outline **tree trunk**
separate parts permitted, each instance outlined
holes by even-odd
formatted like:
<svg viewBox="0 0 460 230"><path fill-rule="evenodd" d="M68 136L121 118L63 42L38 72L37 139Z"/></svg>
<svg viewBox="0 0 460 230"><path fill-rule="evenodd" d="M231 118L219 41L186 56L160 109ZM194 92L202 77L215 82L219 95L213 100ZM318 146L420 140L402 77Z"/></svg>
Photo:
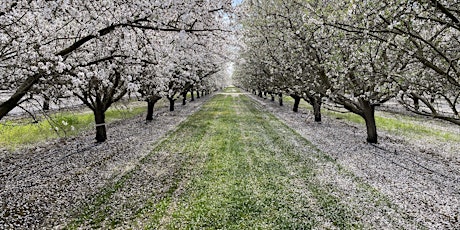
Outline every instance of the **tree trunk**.
<svg viewBox="0 0 460 230"><path fill-rule="evenodd" d="M297 95L291 94L290 96L294 99L294 103L293 110L294 112L298 112L298 109L300 102L301 97Z"/></svg>
<svg viewBox="0 0 460 230"><path fill-rule="evenodd" d="M278 97L279 95L279 105L282 106L283 106L283 97L282 93L279 93Z"/></svg>
<svg viewBox="0 0 460 230"><path fill-rule="evenodd" d="M271 94L271 101L274 102L275 100L275 96L272 92Z"/></svg>
<svg viewBox="0 0 460 230"><path fill-rule="evenodd" d="M413 101L414 105L414 109L417 111L419 111L420 107L419 98L413 93L411 93L410 97Z"/></svg>
<svg viewBox="0 0 460 230"><path fill-rule="evenodd" d="M40 75L36 74L37 75L30 76L26 79L24 83L22 83L13 95L6 101L0 104L0 120L4 117L12 110L17 106L17 104L23 97L32 87L35 84L39 81Z"/></svg>
<svg viewBox="0 0 460 230"><path fill-rule="evenodd" d="M167 97L168 101L169 99L169 105L170 103L169 109L170 111L174 111L174 107L175 99L172 97Z"/></svg>
<svg viewBox="0 0 460 230"><path fill-rule="evenodd" d="M421 110L420 109L419 99L414 97L413 99L414 103L414 109L417 111Z"/></svg>
<svg viewBox="0 0 460 230"><path fill-rule="evenodd" d="M264 99L267 99L267 92L265 92L263 93L264 97L263 95Z"/></svg>
<svg viewBox="0 0 460 230"><path fill-rule="evenodd" d="M146 121L151 121L153 120L153 116L154 106L157 102L157 101L161 99L161 97L157 96L150 96L147 100L148 105L147 110L147 114Z"/></svg>
<svg viewBox="0 0 460 230"><path fill-rule="evenodd" d="M263 94L261 90L258 92L258 96L262 98L263 96Z"/></svg>
<svg viewBox="0 0 460 230"><path fill-rule="evenodd" d="M93 111L95 117L96 131L96 140L98 143L103 142L107 139L106 129L105 120L105 113L103 109L101 108L95 108L97 109Z"/></svg>
<svg viewBox="0 0 460 230"><path fill-rule="evenodd" d="M191 96L191 101L195 101L194 90L192 89L190 90Z"/></svg>
<svg viewBox="0 0 460 230"><path fill-rule="evenodd" d="M363 117L366 123L367 133L367 142L370 143L377 143L377 132L375 120L375 106L370 103L369 101L361 100L360 101L361 109L363 112L361 116Z"/></svg>
<svg viewBox="0 0 460 230"><path fill-rule="evenodd" d="M197 95L197 98L200 98L200 91L198 90L196 91Z"/></svg>
<svg viewBox="0 0 460 230"><path fill-rule="evenodd" d="M321 97L312 97L312 104L314 112L314 118L315 122L321 122L321 106L322 104Z"/></svg>
<svg viewBox="0 0 460 230"><path fill-rule="evenodd" d="M146 121L152 121L153 119L153 114L155 102L150 101L152 100L147 100L148 107L147 108L147 112Z"/></svg>
<svg viewBox="0 0 460 230"><path fill-rule="evenodd" d="M187 96L187 92L184 92L182 93L183 99L182 105L186 105Z"/></svg>
<svg viewBox="0 0 460 230"><path fill-rule="evenodd" d="M50 99L48 97L44 97L43 105L43 109L44 111L48 111L50 108Z"/></svg>
<svg viewBox="0 0 460 230"><path fill-rule="evenodd" d="M314 104L313 109L314 107L314 118L315 122L321 122L321 102L317 102L317 100Z"/></svg>

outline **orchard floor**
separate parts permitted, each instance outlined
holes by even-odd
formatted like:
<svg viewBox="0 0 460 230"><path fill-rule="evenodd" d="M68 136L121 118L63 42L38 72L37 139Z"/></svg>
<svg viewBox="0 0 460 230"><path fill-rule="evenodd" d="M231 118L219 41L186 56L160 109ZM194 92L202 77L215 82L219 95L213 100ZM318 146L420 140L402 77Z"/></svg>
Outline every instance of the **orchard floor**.
<svg viewBox="0 0 460 230"><path fill-rule="evenodd" d="M308 112L292 113L288 107L280 107L271 102L243 94L232 88L223 94L216 95L203 104L202 100L180 108L174 113L162 111L153 123L145 125L141 117L113 124L108 143L92 144L92 134L9 154L0 160L0 208L0 229L58 228L79 229L101 228L106 229L354 229L454 229L459 226L460 195L459 191L460 165L458 161L446 161L434 154L422 153L420 148L412 143L386 134L381 135L381 144L371 145L364 143L364 134L356 126L326 118L322 124L312 122Z"/></svg>

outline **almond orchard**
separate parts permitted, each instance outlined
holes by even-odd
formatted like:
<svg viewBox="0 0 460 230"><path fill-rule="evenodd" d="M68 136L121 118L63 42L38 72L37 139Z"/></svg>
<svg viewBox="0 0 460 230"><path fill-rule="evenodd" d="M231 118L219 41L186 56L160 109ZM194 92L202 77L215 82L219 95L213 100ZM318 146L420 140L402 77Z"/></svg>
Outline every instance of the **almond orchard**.
<svg viewBox="0 0 460 230"><path fill-rule="evenodd" d="M103 0L89 1L67 0L2 0L0 4L0 229L459 229L460 222L460 0L345 0Z"/></svg>

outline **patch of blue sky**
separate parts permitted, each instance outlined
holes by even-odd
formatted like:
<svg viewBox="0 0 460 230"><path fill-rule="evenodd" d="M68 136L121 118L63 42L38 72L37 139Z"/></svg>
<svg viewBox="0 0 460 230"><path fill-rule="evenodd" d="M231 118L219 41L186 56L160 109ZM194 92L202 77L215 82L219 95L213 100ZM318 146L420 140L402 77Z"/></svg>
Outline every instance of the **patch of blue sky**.
<svg viewBox="0 0 460 230"><path fill-rule="evenodd" d="M240 3L244 0L233 0L233 4L234 6L237 5L242 4Z"/></svg>

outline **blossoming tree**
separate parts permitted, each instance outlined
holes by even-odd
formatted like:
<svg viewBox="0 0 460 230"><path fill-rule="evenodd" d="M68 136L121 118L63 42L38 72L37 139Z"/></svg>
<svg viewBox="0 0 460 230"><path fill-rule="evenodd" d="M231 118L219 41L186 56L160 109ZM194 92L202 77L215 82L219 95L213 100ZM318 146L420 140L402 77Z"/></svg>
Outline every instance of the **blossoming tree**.
<svg viewBox="0 0 460 230"><path fill-rule="evenodd" d="M135 76L142 72L141 67L151 58L143 56L150 53L141 51L142 41L148 39L142 31L173 33L200 33L204 37L208 33L227 30L222 22L222 15L231 10L231 0L213 1L170 1L146 0L128 1L124 0L106 1L79 1L57 0L51 1L33 0L31 1L1 1L0 6L0 80L3 88L14 92L12 96L0 104L0 119L15 107L28 92L46 93L45 89L50 87L49 83L54 82L71 87L61 87L68 94L76 95L87 105L98 106L105 110L128 90L139 88L139 82L131 82ZM105 106L98 102L97 96L106 101ZM102 131L97 141L104 141ZM89 92L96 97L92 103ZM96 118L97 127L101 121Z"/></svg>

